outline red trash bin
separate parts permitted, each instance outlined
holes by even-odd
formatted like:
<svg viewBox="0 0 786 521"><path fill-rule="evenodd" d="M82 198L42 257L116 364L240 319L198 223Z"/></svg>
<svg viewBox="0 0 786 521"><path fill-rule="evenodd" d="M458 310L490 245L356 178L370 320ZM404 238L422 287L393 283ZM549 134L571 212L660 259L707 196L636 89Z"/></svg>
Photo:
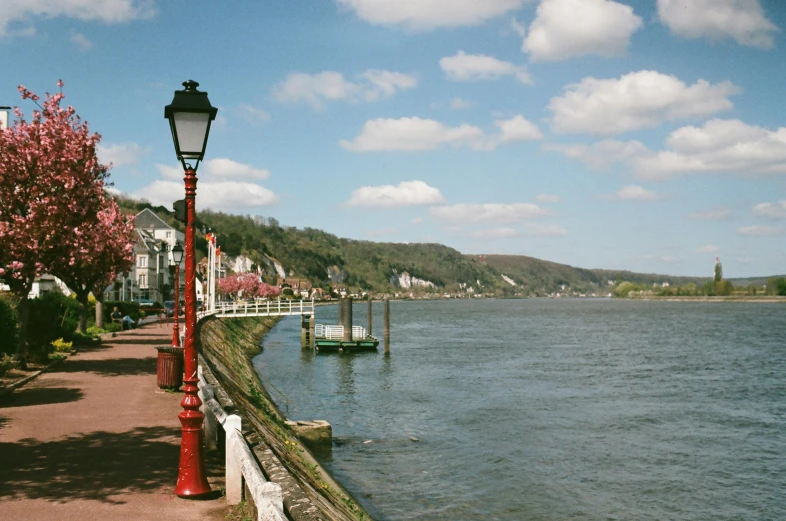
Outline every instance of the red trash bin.
<svg viewBox="0 0 786 521"><path fill-rule="evenodd" d="M166 389L179 389L183 383L184 357L184 348L172 347L157 347L158 354L157 363L157 384L159 388Z"/></svg>

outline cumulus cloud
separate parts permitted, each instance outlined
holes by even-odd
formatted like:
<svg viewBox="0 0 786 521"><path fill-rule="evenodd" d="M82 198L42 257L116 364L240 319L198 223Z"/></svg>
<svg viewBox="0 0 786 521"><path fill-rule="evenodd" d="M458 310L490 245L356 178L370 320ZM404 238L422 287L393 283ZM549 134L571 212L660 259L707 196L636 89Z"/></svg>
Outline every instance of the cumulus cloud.
<svg viewBox="0 0 786 521"><path fill-rule="evenodd" d="M621 141L608 139L589 144L548 144L543 146L544 149L559 152L569 157L582 161L587 167L597 170L605 170L618 163L627 161L645 154L649 153L649 149L639 141Z"/></svg>
<svg viewBox="0 0 786 521"><path fill-rule="evenodd" d="M446 203L445 199L438 189L418 180L401 182L397 185L365 186L353 191L347 204L348 206L378 208L390 208L412 206L424 206Z"/></svg>
<svg viewBox="0 0 786 521"><path fill-rule="evenodd" d="M775 220L782 219L786 219L786 200L781 200L774 203L761 203L756 205L753 209L753 213L757 216Z"/></svg>
<svg viewBox="0 0 786 521"><path fill-rule="evenodd" d="M282 103L295 103L303 101L318 109L322 107L325 101L372 102L384 97L390 97L397 92L413 88L417 85L417 78L403 73L370 69L361 74L356 81L350 81L344 78L343 74L333 71L325 71L314 74L310 74L299 72L290 73L287 78L273 89L273 98Z"/></svg>
<svg viewBox="0 0 786 521"><path fill-rule="evenodd" d="M732 38L743 45L768 49L773 46L772 33L779 31L778 27L766 18L764 11L758 0L658 0L657 5L659 19L676 35L687 38L707 38L713 40Z"/></svg>
<svg viewBox="0 0 786 521"><path fill-rule="evenodd" d="M737 230L738 234L745 236L755 236L759 237L778 236L786 234L786 227L761 226L757 225L747 226L741 227Z"/></svg>
<svg viewBox="0 0 786 521"><path fill-rule="evenodd" d="M455 97L450 101L449 106L452 109L460 110L461 109L467 109L472 107L472 103L463 99L459 97Z"/></svg>
<svg viewBox="0 0 786 521"><path fill-rule="evenodd" d="M617 56L625 53L632 34L642 26L642 19L634 13L632 7L610 0L542 0L537 9L536 17L530 26L521 49L529 54L532 61L554 61L591 54L606 56Z"/></svg>
<svg viewBox="0 0 786 521"><path fill-rule="evenodd" d="M523 225L523 233L528 236L545 237L559 237L566 236L567 232L564 227L554 224L527 223Z"/></svg>
<svg viewBox="0 0 786 521"><path fill-rule="evenodd" d="M428 210L432 216L444 222L455 225L474 224L508 224L546 215L550 213L535 204L529 203L492 204L461 203L450 206L433 207Z"/></svg>
<svg viewBox="0 0 786 521"><path fill-rule="evenodd" d="M602 198L611 200L634 201L652 201L657 199L660 197L655 192L648 190L638 185L627 185L612 194L602 196Z"/></svg>
<svg viewBox="0 0 786 521"><path fill-rule="evenodd" d="M708 210L691 213L687 215L688 218L696 220L711 221L728 220L732 215L732 209L723 206L719 206L712 209Z"/></svg>
<svg viewBox="0 0 786 521"><path fill-rule="evenodd" d="M513 228L505 227L497 228L481 230L476 231L472 233L472 237L482 240L490 240L510 238L514 238L519 236L519 232Z"/></svg>
<svg viewBox="0 0 786 521"><path fill-rule="evenodd" d="M400 25L413 30L428 30L439 27L451 27L476 25L520 7L524 0L366 0L337 0L339 5L352 10L362 19L375 25Z"/></svg>
<svg viewBox="0 0 786 521"><path fill-rule="evenodd" d="M519 82L531 85L532 81L526 67L514 65L510 62L500 60L490 56L478 54L467 54L461 49L456 55L440 58L439 64L449 80L462 82L467 81L482 81L495 80L505 76L514 76Z"/></svg>
<svg viewBox="0 0 786 521"><path fill-rule="evenodd" d="M544 194L539 194L535 199L540 202L551 203L558 203L562 202L562 197L558 195Z"/></svg>
<svg viewBox="0 0 786 521"><path fill-rule="evenodd" d="M352 140L341 140L339 144L346 149L360 152L375 151L417 151L434 150L448 146L457 147L466 147L476 150L492 150L504 143L540 139L542 135L537 127L522 116L518 115L508 120L498 120L494 123L499 129L500 133L488 135L479 127L467 124L451 127L434 120L415 117L392 119L381 118L367 121L359 135Z"/></svg>
<svg viewBox="0 0 786 521"><path fill-rule="evenodd" d="M612 135L644 128L654 127L665 121L703 117L733 108L729 96L738 93L740 89L728 81L714 85L702 79L689 86L676 77L649 70L644 70L624 75L618 79L599 79L591 77L584 78L580 83L567 86L562 96L552 98L548 107L553 114L552 129L559 133L584 133L596 135Z"/></svg>
<svg viewBox="0 0 786 521"><path fill-rule="evenodd" d="M236 110L240 117L249 123L256 126L260 125L270 120L271 117L269 113L264 110L258 108L247 104L239 104Z"/></svg>
<svg viewBox="0 0 786 521"><path fill-rule="evenodd" d="M143 147L133 142L126 142L123 143L105 145L100 143L97 147L97 154L102 164L112 163L114 167L119 167L137 164L141 158L147 156L150 152L149 148Z"/></svg>
<svg viewBox="0 0 786 521"><path fill-rule="evenodd" d="M729 172L747 175L754 174L779 174L786 173L786 128L782 127L774 132L760 127L746 124L738 120L728 120L712 119L700 127L688 126L673 131L666 140L667 149L653 154L645 155L636 159L634 165L639 177L650 179L662 179L686 173L717 172Z"/></svg>
<svg viewBox="0 0 786 521"><path fill-rule="evenodd" d="M719 248L716 246L709 244L701 246L695 250L697 253L704 254L713 254L718 252Z"/></svg>
<svg viewBox="0 0 786 521"><path fill-rule="evenodd" d="M8 34L8 27L11 23L21 21L29 21L35 18L44 18L67 17L89 22L98 22L106 24L117 24L139 19L147 19L153 17L156 13L155 1L151 0L104 0L100 2L95 2L83 0L4 0L0 14L0 37Z"/></svg>
<svg viewBox="0 0 786 521"><path fill-rule="evenodd" d="M234 212L239 208L254 208L272 205L278 201L277 196L270 190L257 184L247 182L227 181L221 182L199 181L197 204L199 208L208 208L230 212ZM131 194L135 197L145 199L156 205L170 207L173 201L182 199L184 195L184 187L182 182L159 180Z"/></svg>
<svg viewBox="0 0 786 521"><path fill-rule="evenodd" d="M71 41L81 50L86 51L92 49L94 45L84 34L78 33L74 33L71 37Z"/></svg>
<svg viewBox="0 0 786 521"><path fill-rule="evenodd" d="M197 203L199 207L230 212L235 212L239 209L254 208L276 204L279 200L275 193L255 182L270 178L270 171L241 163L225 158L218 158L203 161L198 172L199 177ZM132 196L149 200L153 204L170 207L173 201L182 199L184 195L183 174L182 168L157 163L156 167L163 180L158 180L134 192Z"/></svg>

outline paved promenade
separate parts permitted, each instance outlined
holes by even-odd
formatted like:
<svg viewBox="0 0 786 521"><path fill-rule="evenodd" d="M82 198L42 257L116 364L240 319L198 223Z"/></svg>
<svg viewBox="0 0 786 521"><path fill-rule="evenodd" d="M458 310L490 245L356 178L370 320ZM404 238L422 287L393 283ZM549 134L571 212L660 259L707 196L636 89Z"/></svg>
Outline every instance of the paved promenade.
<svg viewBox="0 0 786 521"><path fill-rule="evenodd" d="M227 505L221 495L223 466L217 457L207 461L209 480L215 494L208 500L183 500L173 495L179 457L180 425L177 417L182 394L162 391L156 385L156 346L168 345L172 328L151 324L138 329L117 334L116 338L106 338L101 346L82 349L50 372L44 374L0 400L0 519L10 521L39 520L72 521L117 519L163 521L223 520Z"/></svg>

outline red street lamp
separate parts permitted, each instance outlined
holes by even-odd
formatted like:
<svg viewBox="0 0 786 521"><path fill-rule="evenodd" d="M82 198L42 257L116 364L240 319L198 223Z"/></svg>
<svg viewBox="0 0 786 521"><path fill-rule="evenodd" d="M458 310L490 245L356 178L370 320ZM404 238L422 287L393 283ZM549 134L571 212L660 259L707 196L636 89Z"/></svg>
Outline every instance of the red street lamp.
<svg viewBox="0 0 786 521"><path fill-rule="evenodd" d="M172 347L181 348L180 342L178 316L179 314L179 268L183 258L184 250L178 240L171 251L174 270L174 317L173 328Z"/></svg>
<svg viewBox="0 0 786 521"><path fill-rule="evenodd" d="M185 90L175 91L172 103L165 107L165 118L169 120L176 153L184 168L186 224L185 229L185 299L184 396L181 404L183 411L179 414L182 430L179 471L175 494L183 498L198 498L210 492L204 468L203 440L202 427L204 416L200 410L201 402L198 396L197 353L195 332L196 328L195 237L195 199L197 182L196 169L203 158L211 123L216 118L217 108L211 106L206 92L196 90L199 84L192 79L183 83ZM186 160L197 160L193 168Z"/></svg>

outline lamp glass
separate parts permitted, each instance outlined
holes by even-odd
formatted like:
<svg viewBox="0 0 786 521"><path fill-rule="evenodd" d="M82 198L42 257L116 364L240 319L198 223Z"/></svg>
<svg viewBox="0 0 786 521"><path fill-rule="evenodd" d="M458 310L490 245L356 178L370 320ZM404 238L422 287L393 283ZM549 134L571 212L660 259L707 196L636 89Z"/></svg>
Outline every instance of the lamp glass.
<svg viewBox="0 0 786 521"><path fill-rule="evenodd" d="M180 156L185 159L200 159L204 152L210 120L210 114L206 113L182 112L174 112L173 117L176 136Z"/></svg>
<svg viewBox="0 0 786 521"><path fill-rule="evenodd" d="M173 260L175 264L180 265L182 261L183 257L184 251L181 245L178 242L172 249L172 254Z"/></svg>

